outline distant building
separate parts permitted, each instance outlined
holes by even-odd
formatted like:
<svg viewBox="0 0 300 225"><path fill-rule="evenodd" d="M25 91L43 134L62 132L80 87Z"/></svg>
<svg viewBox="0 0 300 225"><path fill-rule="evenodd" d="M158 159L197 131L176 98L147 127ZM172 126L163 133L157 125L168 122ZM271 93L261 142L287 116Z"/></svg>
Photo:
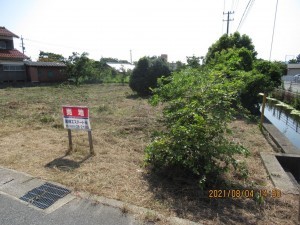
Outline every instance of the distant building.
<svg viewBox="0 0 300 225"><path fill-rule="evenodd" d="M4 27L0 27L0 82L17 82L21 81L42 82L56 82L68 80L66 76L63 72L63 68L67 66L60 62L38 62L24 61L30 58L19 51L14 49L14 45L13 38L19 38L19 37Z"/></svg>
<svg viewBox="0 0 300 225"><path fill-rule="evenodd" d="M31 81L32 82L59 82L67 80L67 77L63 70L67 66L63 63L59 62L25 62L26 67L27 79Z"/></svg>
<svg viewBox="0 0 300 225"><path fill-rule="evenodd" d="M108 66L120 72L123 72L123 70L127 71L129 70L133 70L135 67L136 66L129 63L121 63L113 62L109 62L105 64L109 65Z"/></svg>
<svg viewBox="0 0 300 225"><path fill-rule="evenodd" d="M19 37L10 31L5 28L0 26L0 82L8 82L25 81L27 80L25 67L24 62L25 59L28 59L28 57L19 51L14 48L14 43L13 38L19 38Z"/></svg>
<svg viewBox="0 0 300 225"><path fill-rule="evenodd" d="M300 64L287 64L287 75L293 75L300 74Z"/></svg>
<svg viewBox="0 0 300 225"><path fill-rule="evenodd" d="M161 59L165 61L166 62L168 62L168 55L166 54L161 54Z"/></svg>

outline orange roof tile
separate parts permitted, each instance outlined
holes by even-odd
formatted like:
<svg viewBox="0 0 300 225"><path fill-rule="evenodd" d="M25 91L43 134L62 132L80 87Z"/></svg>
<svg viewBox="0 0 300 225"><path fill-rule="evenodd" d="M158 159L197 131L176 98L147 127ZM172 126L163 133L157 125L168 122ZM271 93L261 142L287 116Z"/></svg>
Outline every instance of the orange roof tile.
<svg viewBox="0 0 300 225"><path fill-rule="evenodd" d="M13 37L19 38L19 36L15 35L15 34L8 30L4 27L0 26L0 36Z"/></svg>
<svg viewBox="0 0 300 225"><path fill-rule="evenodd" d="M4 49L0 49L0 59L26 59L30 58L28 57L19 51L15 49L9 50Z"/></svg>

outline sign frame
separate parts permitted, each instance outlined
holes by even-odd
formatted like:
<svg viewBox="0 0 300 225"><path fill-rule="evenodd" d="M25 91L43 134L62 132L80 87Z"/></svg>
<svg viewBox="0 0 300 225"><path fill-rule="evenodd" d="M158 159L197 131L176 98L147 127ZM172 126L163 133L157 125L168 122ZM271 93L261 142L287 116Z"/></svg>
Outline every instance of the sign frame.
<svg viewBox="0 0 300 225"><path fill-rule="evenodd" d="M71 130L85 130L88 132L88 136L90 149L90 153L91 155L95 155L92 138L91 127L89 117L89 108L85 106L74 106L64 105L63 107L62 105L62 110L63 118L64 128L68 130L69 148L66 154L70 154L73 149L72 134Z"/></svg>
<svg viewBox="0 0 300 225"><path fill-rule="evenodd" d="M62 106L62 108L64 127L65 129L78 130L91 130L91 127L89 119L89 108L85 106Z"/></svg>

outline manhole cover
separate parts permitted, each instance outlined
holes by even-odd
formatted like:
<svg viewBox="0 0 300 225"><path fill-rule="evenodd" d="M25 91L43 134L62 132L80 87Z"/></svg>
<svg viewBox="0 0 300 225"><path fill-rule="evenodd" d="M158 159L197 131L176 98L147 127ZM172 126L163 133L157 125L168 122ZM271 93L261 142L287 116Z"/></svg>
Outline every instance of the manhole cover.
<svg viewBox="0 0 300 225"><path fill-rule="evenodd" d="M48 208L50 206L59 199L64 197L65 196L70 193L70 190L48 183L46 183L41 186L33 189L23 196L20 199L29 203L39 208L44 209Z"/></svg>

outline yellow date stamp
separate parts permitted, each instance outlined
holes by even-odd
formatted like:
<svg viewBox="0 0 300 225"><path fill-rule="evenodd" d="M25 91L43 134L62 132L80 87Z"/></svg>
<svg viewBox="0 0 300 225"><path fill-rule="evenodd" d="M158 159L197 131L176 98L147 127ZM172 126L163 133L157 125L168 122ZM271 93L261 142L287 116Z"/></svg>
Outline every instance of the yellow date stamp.
<svg viewBox="0 0 300 225"><path fill-rule="evenodd" d="M265 189L258 190L252 189L210 189L212 190L208 190L208 197L211 198L253 198L256 196L261 196L265 198L269 197L274 198L280 198L281 196L281 191L278 189L273 189L269 190Z"/></svg>

